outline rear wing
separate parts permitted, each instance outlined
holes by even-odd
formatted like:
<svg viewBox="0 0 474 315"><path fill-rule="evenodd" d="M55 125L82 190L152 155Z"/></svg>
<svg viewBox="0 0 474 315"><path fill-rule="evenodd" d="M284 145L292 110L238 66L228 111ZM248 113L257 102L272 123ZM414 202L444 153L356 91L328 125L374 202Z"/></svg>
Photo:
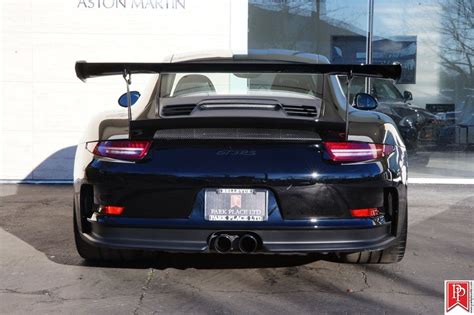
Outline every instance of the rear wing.
<svg viewBox="0 0 474 315"><path fill-rule="evenodd" d="M75 67L77 77L83 81L89 78L101 76L146 73L150 74L157 73L203 73L250 73L254 72L261 73L297 73L320 74L333 74L384 78L399 79L401 74L401 67L399 64L389 65L368 65L346 64L321 64L299 63L268 63L246 62L192 62L170 63L89 63L85 61L77 61Z"/></svg>
<svg viewBox="0 0 474 315"><path fill-rule="evenodd" d="M342 64L286 63L248 62L223 62L219 61L209 62L190 62L168 63L89 63L85 61L77 61L75 67L75 71L78 78L85 82L89 78L112 75L122 75L125 80L127 87L129 134L131 139L131 123L132 119L131 106L131 97L129 87L131 83L131 74L184 73L273 73L312 74L347 75L349 79L346 96L345 127L346 141L349 137L349 92L351 79L355 76L359 76L379 78L386 78L396 80L400 78L402 69L400 64L386 65Z"/></svg>

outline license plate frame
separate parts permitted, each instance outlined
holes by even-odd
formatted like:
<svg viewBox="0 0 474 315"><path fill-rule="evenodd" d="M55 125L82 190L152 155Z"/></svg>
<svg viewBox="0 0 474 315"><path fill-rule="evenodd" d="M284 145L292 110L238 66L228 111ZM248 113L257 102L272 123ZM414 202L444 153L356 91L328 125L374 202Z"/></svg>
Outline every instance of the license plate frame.
<svg viewBox="0 0 474 315"><path fill-rule="evenodd" d="M268 221L268 190L257 188L210 188L204 190L204 218L206 221L221 222L261 222Z"/></svg>

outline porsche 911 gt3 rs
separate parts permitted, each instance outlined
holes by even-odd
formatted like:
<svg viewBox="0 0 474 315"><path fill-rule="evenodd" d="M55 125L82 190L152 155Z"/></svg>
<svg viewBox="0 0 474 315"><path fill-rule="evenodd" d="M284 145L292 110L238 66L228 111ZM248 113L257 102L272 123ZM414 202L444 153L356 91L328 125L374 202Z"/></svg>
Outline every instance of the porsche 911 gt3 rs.
<svg viewBox="0 0 474 315"><path fill-rule="evenodd" d="M400 261L404 255L407 233L407 173L406 150L396 126L388 116L371 110L377 106L377 100L362 92L353 97L354 103L349 105L345 94L349 89L341 86L337 76L363 76L397 79L402 71L400 65L331 65L324 56L290 55L240 55L196 57L160 63L90 63L82 61L76 63L76 74L81 80L106 75L123 75L128 90L132 75L139 73L155 73L149 88L143 91L127 91L118 102L128 108L100 116L90 124L77 150L74 173L74 228L77 250L83 258L91 260L114 260L132 256L144 250L173 252L263 253L331 253L342 261L358 263L390 263Z"/></svg>

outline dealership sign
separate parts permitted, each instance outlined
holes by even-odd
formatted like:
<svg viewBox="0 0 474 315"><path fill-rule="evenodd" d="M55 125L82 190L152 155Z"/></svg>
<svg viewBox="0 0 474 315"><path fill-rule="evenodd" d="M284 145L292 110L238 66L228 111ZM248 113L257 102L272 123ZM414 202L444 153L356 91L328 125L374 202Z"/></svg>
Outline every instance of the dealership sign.
<svg viewBox="0 0 474 315"><path fill-rule="evenodd" d="M185 9L185 0L77 0L77 8L88 9L155 9L162 10Z"/></svg>

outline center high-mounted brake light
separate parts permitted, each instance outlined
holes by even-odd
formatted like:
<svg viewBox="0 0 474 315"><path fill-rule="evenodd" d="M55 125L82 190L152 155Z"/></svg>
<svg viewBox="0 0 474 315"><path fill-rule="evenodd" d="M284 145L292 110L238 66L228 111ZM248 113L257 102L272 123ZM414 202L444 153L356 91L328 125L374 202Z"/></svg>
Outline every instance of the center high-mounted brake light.
<svg viewBox="0 0 474 315"><path fill-rule="evenodd" d="M88 143L87 148L94 154L99 156L111 158L116 159L133 161L135 160L139 160L145 157L151 145L151 141L141 140L111 140L109 141L103 141L97 142L95 146L92 150L89 147L90 145L95 143Z"/></svg>
<svg viewBox="0 0 474 315"><path fill-rule="evenodd" d="M372 160L381 158L390 155L395 149L393 145L380 144L357 142L324 142L324 146L329 157L332 161L339 162L356 162Z"/></svg>

